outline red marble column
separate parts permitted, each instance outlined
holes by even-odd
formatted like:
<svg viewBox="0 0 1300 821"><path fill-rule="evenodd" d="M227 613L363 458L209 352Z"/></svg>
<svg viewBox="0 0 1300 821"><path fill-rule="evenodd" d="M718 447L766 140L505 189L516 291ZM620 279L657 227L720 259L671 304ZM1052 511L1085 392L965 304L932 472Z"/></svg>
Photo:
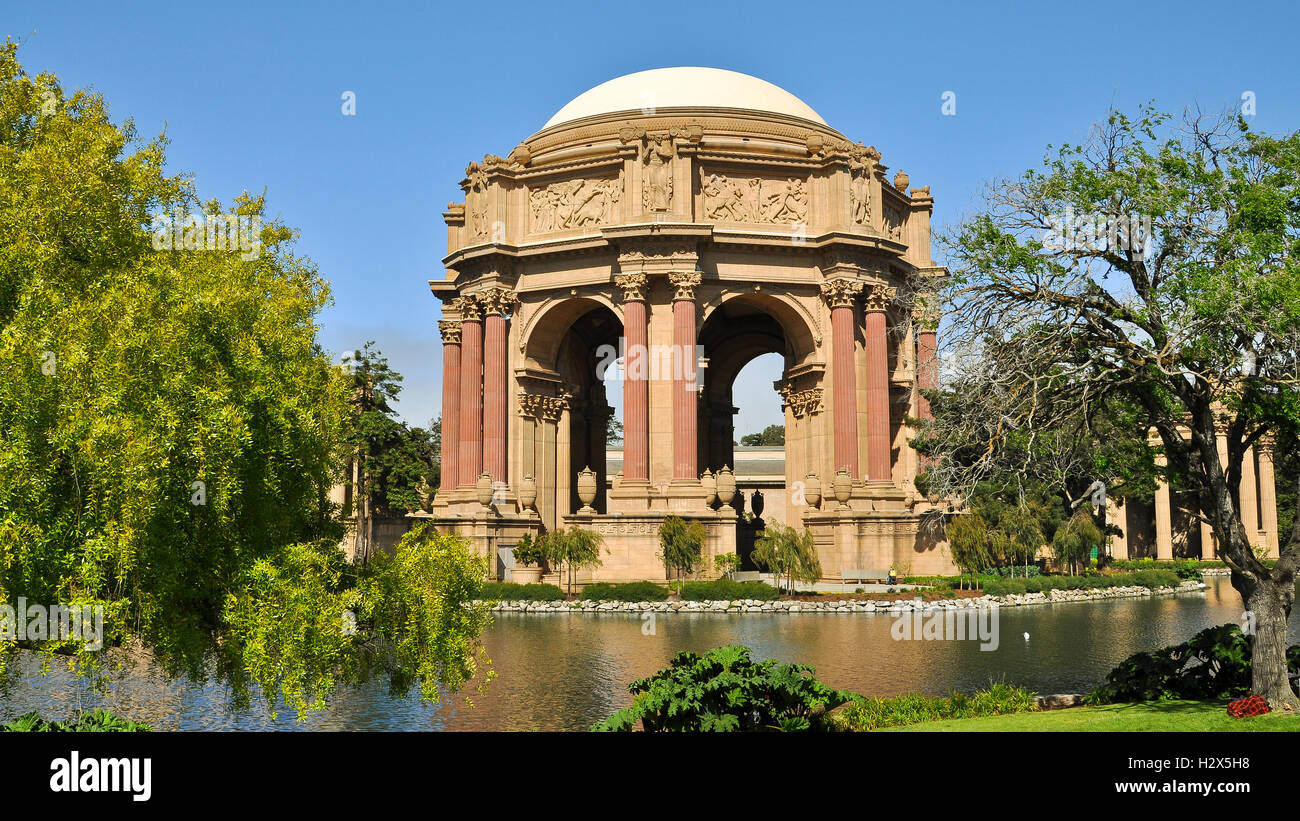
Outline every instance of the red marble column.
<svg viewBox="0 0 1300 821"><path fill-rule="evenodd" d="M455 488L459 480L459 467L461 362L462 350L460 321L439 321L444 348L441 435L441 463L440 490L447 491Z"/></svg>
<svg viewBox="0 0 1300 821"><path fill-rule="evenodd" d="M483 450L484 470L490 474L494 482L508 482L508 370L509 362L507 317L517 300L512 291L496 288L484 294L485 313L484 370Z"/></svg>
<svg viewBox="0 0 1300 821"><path fill-rule="evenodd" d="M917 385L920 390L933 390L937 385L937 334L933 325L921 324L917 339ZM922 420L931 418L930 401L921 393L918 400L918 415ZM923 323L928 320L922 318Z"/></svg>
<svg viewBox="0 0 1300 821"><path fill-rule="evenodd" d="M834 425L833 448L835 472L844 467L855 479L859 478L859 464L856 402L857 386L855 360L854 319L854 302L862 287L860 282L844 279L822 283L822 293L831 309L832 351L832 410Z"/></svg>
<svg viewBox="0 0 1300 821"><path fill-rule="evenodd" d="M649 368L647 310L644 292L646 279L642 273L616 276L617 283L624 293L624 337L625 341L624 398L624 481L649 481L649 394L648 390Z"/></svg>
<svg viewBox="0 0 1300 821"><path fill-rule="evenodd" d="M888 481L892 479L891 464L890 417L887 325L886 308L893 295L892 290L880 285L872 285L866 293L864 335L866 358L866 376L865 395L867 415L868 477L870 481Z"/></svg>
<svg viewBox="0 0 1300 821"><path fill-rule="evenodd" d="M701 276L698 272L669 273L670 282L676 287L673 303L674 341L673 406L674 480L698 481L697 461L698 457L698 423L695 344L696 321L695 288L700 284Z"/></svg>
<svg viewBox="0 0 1300 821"><path fill-rule="evenodd" d="M459 452L459 487L474 486L482 469L483 400L482 383L483 360L482 353L483 335L482 308L476 297L462 297L459 301L462 317L462 336L460 437Z"/></svg>

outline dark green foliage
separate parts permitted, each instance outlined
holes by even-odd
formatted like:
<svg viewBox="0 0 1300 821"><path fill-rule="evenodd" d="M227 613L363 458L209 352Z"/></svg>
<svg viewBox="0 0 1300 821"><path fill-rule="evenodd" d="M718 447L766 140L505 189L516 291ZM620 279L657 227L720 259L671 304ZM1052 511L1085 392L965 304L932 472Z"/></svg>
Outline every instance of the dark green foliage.
<svg viewBox="0 0 1300 821"><path fill-rule="evenodd" d="M980 576L993 576L1005 578L1010 577L1035 578L1042 575L1040 568L1035 565L1025 565L1021 566L993 567L982 570Z"/></svg>
<svg viewBox="0 0 1300 821"><path fill-rule="evenodd" d="M516 561L522 565L527 566L536 565L546 559L545 547L539 540L535 540L531 534L524 534L513 550L513 555Z"/></svg>
<svg viewBox="0 0 1300 821"><path fill-rule="evenodd" d="M24 714L0 726L0 732L150 732L152 728L148 724L119 717L104 709L97 709L89 711L76 711L71 718L61 721L50 721L43 719L35 712Z"/></svg>
<svg viewBox="0 0 1300 821"><path fill-rule="evenodd" d="M867 731L885 727L909 725L923 722L1019 713L1036 709L1034 694L1022 688L996 682L988 688L969 695L957 693L948 698L933 697L911 694L890 698L868 698L855 695L850 703L827 720L828 729L843 731Z"/></svg>
<svg viewBox="0 0 1300 821"><path fill-rule="evenodd" d="M783 425L772 424L759 433L748 434L741 437L739 444L746 447L773 446L781 446L785 444L785 431Z"/></svg>
<svg viewBox="0 0 1300 821"><path fill-rule="evenodd" d="M807 731L819 727L821 715L850 699L852 694L825 686L813 676L814 669L805 665L782 664L772 659L754 663L746 646L727 646L707 651L703 656L690 652L679 652L672 660L669 667L628 686L635 698L633 704L591 728L597 731L634 731L638 721L649 732Z"/></svg>
<svg viewBox="0 0 1300 821"><path fill-rule="evenodd" d="M659 530L659 536L661 549L659 556L670 570L677 570L679 580L685 573L694 573L703 562L703 545L707 535L704 525L697 520L687 521L677 516L671 515L666 517Z"/></svg>
<svg viewBox="0 0 1300 821"><path fill-rule="evenodd" d="M633 582L621 584L597 583L588 585L583 589L580 599L591 601L632 602L653 601L665 601L668 596L668 590L662 586L648 582Z"/></svg>
<svg viewBox="0 0 1300 821"><path fill-rule="evenodd" d="M1161 699L1226 699L1251 694L1251 644L1235 623L1204 629L1187 642L1153 651L1134 654L1119 664L1107 677L1106 682L1089 696L1089 703L1097 704L1146 701ZM1300 671L1300 644L1287 650L1288 673L1293 680Z"/></svg>
<svg viewBox="0 0 1300 821"><path fill-rule="evenodd" d="M484 584L481 596L483 600L500 601L557 601L565 599L565 593L557 586L552 584L536 583L521 584L510 582L490 582Z"/></svg>
<svg viewBox="0 0 1300 821"><path fill-rule="evenodd" d="M1175 586L1181 581L1176 574L1167 570L1144 570L1130 573L1089 576L1040 576L1026 579L981 577L980 585L986 595L1001 595L1043 592L1053 589L1074 590L1135 586L1151 588Z"/></svg>
<svg viewBox="0 0 1300 821"><path fill-rule="evenodd" d="M1162 560L1158 561L1150 558L1127 560L1117 559L1111 561L1110 566L1117 570L1140 570L1157 569L1172 570L1182 579L1200 580L1202 576L1201 570L1208 568L1223 568L1227 565L1221 561L1199 561L1191 559L1176 559L1169 561Z"/></svg>
<svg viewBox="0 0 1300 821"><path fill-rule="evenodd" d="M779 597L779 592L775 587L759 581L741 582L722 579L705 582L687 582L683 584L680 595L683 600L695 601L774 600Z"/></svg>

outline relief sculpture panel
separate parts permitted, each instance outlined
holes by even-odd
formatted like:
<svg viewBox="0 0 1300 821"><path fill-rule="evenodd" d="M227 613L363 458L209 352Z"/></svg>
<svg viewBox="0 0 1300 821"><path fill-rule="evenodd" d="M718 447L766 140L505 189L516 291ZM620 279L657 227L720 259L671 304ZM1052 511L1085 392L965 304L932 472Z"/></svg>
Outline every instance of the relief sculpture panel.
<svg viewBox="0 0 1300 821"><path fill-rule="evenodd" d="M809 197L806 182L796 178L778 180L754 178L742 179L733 178L701 169L701 182L705 214L708 219L734 222L792 224L806 221L809 209Z"/></svg>
<svg viewBox="0 0 1300 821"><path fill-rule="evenodd" d="M621 175L616 178L568 180L549 184L545 188L530 190L531 233L539 233L606 224L619 220L618 206L623 194L623 179Z"/></svg>

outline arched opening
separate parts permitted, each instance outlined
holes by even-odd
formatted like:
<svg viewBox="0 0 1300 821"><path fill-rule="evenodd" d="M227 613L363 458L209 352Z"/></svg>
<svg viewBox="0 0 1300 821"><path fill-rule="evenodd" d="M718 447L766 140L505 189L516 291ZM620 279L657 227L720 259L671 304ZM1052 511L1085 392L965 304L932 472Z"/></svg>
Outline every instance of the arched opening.
<svg viewBox="0 0 1300 821"><path fill-rule="evenodd" d="M563 527L562 517L582 508L578 487L578 474L589 466L596 475L597 496L592 505L599 513L607 512L606 493L608 471L606 461L606 433L608 420L613 413L601 374L610 362L609 352L617 350L623 322L610 306L590 298L575 298L553 305L526 330L525 367L519 376L521 392L545 395L544 411L522 420L524 425L533 425L533 437L524 436L526 451L531 440L532 452L523 454L525 464L532 460L539 487L554 488L553 499L539 497L539 508L545 528Z"/></svg>

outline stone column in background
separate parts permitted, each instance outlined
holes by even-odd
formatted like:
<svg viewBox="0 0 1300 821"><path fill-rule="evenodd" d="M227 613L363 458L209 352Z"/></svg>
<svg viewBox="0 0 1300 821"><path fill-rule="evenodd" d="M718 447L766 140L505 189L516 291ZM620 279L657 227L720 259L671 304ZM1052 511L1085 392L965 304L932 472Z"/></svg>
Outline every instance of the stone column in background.
<svg viewBox="0 0 1300 821"><path fill-rule="evenodd" d="M1240 516L1249 544L1253 547L1260 546L1260 529L1254 449L1250 448L1244 453L1242 461L1241 478L1239 488Z"/></svg>
<svg viewBox="0 0 1300 821"><path fill-rule="evenodd" d="M937 331L938 315L937 311L922 308L915 313L915 321L917 329L917 387L921 390L933 390L937 385ZM922 394L918 397L918 419L931 419L930 401Z"/></svg>
<svg viewBox="0 0 1300 821"><path fill-rule="evenodd" d="M483 339L482 306L476 296L463 296L456 301L462 318L462 354L461 361L459 469L458 486L463 487L473 487L482 471L483 395L482 391Z"/></svg>
<svg viewBox="0 0 1300 821"><path fill-rule="evenodd" d="M832 372L833 388L831 405L834 425L832 478L835 472L844 467L856 480L859 476L858 441L856 403L857 386L856 381L854 323L854 304L863 287L861 281L846 279L835 279L821 284L821 293L830 308L832 336ZM823 487L830 487L830 483L824 480Z"/></svg>
<svg viewBox="0 0 1300 821"><path fill-rule="evenodd" d="M1282 535L1278 533L1276 491L1273 458L1273 443L1269 441L1262 441L1257 444L1258 464L1259 505L1263 518L1259 527L1265 534L1265 545L1268 551L1268 556L1275 558L1279 556L1279 541Z"/></svg>
<svg viewBox="0 0 1300 821"><path fill-rule="evenodd" d="M634 273L615 276L616 286L622 290L624 310L624 337L625 341L623 426L624 452L623 481L649 482L649 376L648 325L646 295L647 279L644 274Z"/></svg>
<svg viewBox="0 0 1300 821"><path fill-rule="evenodd" d="M699 475L697 468L698 451L697 432L698 420L696 366L696 317L695 290L701 282L701 273L692 271L669 273L669 280L676 290L673 298L674 358L673 386L674 460L673 481L698 481Z"/></svg>
<svg viewBox="0 0 1300 821"><path fill-rule="evenodd" d="M1156 538L1156 558L1160 560L1169 560L1173 559L1172 538L1172 516L1170 488L1164 476L1160 473L1167 465L1167 457L1161 452L1155 458L1155 462L1158 469L1157 486L1155 497Z"/></svg>
<svg viewBox="0 0 1300 821"><path fill-rule="evenodd" d="M892 480L891 459L887 310L895 295L895 290L879 284L869 285L864 294L865 317L864 322L864 336L866 355L866 378L868 477L872 482L887 482Z"/></svg>
<svg viewBox="0 0 1300 821"><path fill-rule="evenodd" d="M441 458L440 491L454 490L459 481L460 402L462 345L461 340L461 325L460 321L442 320L438 324L444 346L441 434Z"/></svg>
<svg viewBox="0 0 1300 821"><path fill-rule="evenodd" d="M483 469L490 474L494 482L510 482L507 475L508 377L509 359L507 318L517 304L518 298L511 290L494 288L482 293L481 299L485 315L483 363L484 371L483 410Z"/></svg>

